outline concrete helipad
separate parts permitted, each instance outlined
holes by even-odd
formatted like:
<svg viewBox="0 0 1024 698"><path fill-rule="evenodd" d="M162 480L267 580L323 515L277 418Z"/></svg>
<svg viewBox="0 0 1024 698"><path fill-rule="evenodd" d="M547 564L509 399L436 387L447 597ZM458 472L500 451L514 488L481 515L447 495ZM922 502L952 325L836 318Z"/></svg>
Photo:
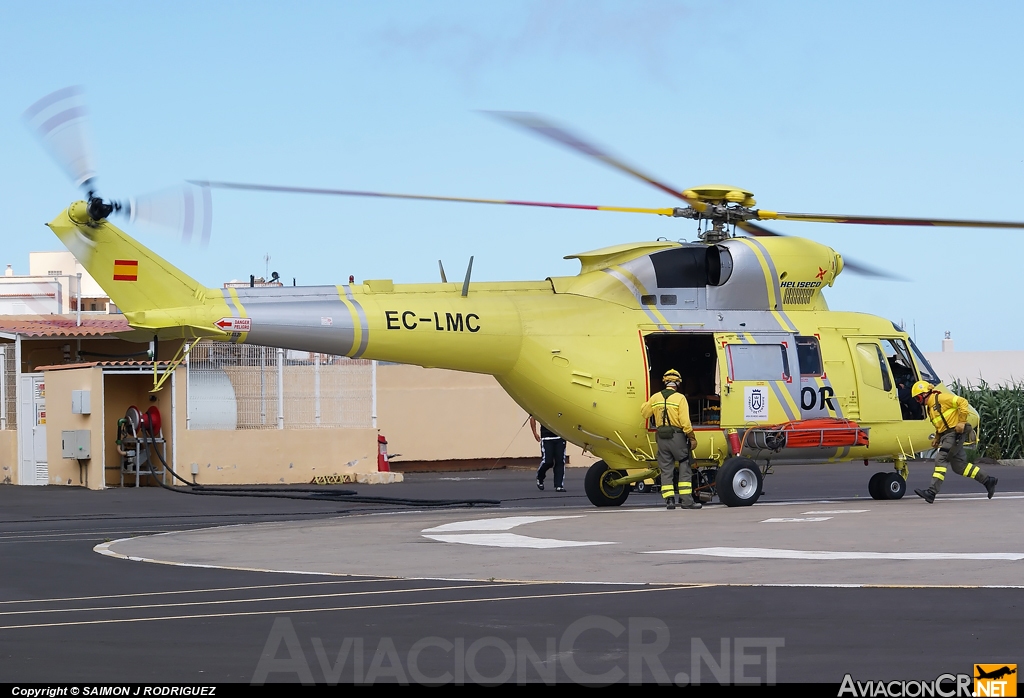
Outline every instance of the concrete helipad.
<svg viewBox="0 0 1024 698"><path fill-rule="evenodd" d="M391 513L315 521L245 525L195 530L115 541L96 547L101 553L151 562L271 571L452 579L630 583L861 586L1024 586L1024 494L1006 493L990 501L981 496L947 496L930 506L916 498L897 501L782 502L745 508L707 507L700 511L665 511L652 495L650 507L472 510Z"/></svg>

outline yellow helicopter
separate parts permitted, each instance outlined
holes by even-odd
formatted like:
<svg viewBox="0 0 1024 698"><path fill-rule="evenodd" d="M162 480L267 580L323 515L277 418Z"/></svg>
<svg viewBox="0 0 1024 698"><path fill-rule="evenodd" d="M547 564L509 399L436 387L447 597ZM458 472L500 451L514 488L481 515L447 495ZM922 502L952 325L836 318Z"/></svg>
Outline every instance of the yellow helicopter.
<svg viewBox="0 0 1024 698"><path fill-rule="evenodd" d="M621 506L635 485L658 476L653 425L642 423L640 409L669 367L680 371L697 438L692 469L695 496L706 502L716 495L727 506L748 506L759 500L763 479L774 465L875 459L893 463L893 470L874 473L867 486L875 499L898 499L906 492L907 459L928 448L933 429L908 393L914 381L942 382L904 330L888 320L866 314L829 311L822 292L845 270L878 277L885 273L844 259L835 250L810 240L774 234L754 221L777 220L886 225L1024 228L1024 223L784 213L757 209L751 191L717 184L679 190L640 172L565 129L533 115L501 113L496 116L597 159L682 200L686 206L652 209L434 196L196 181L206 199L213 188L535 206L652 214L698 221L699 243L660 241L624 244L568 256L581 264L579 275L534 281L473 282L472 259L463 281L438 283L398 285L388 278L328 286L218 289L202 285L111 224L107 217L125 207L90 194L61 213L48 225L115 302L132 326L164 338L208 338L491 374L520 406L559 435L601 458L585 474L585 491L594 506ZM71 175L90 186L89 171L81 167Z"/></svg>

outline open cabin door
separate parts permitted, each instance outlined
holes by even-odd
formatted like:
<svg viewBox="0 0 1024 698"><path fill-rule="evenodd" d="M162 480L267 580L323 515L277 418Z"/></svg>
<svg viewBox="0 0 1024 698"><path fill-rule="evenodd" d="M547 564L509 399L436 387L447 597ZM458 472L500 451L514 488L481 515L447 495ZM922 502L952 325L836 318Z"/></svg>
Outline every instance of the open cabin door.
<svg viewBox="0 0 1024 698"><path fill-rule="evenodd" d="M718 361L715 337L710 333L684 332L659 332L645 335L644 340L647 356L649 395L657 392L663 388L662 377L668 369L678 370L682 378L681 392L686 396L690 411L691 423L695 426L720 426L720 391Z"/></svg>
<svg viewBox="0 0 1024 698"><path fill-rule="evenodd" d="M858 415L849 417L865 422L879 422L902 421L902 415L895 382L890 371L889 363L877 337L859 336L847 336L856 382Z"/></svg>
<svg viewBox="0 0 1024 698"><path fill-rule="evenodd" d="M740 427L758 424L779 424L800 419L799 382L794 380L794 375L800 377L793 335L760 333L738 334L715 334L721 377L721 403L722 425L728 427Z"/></svg>

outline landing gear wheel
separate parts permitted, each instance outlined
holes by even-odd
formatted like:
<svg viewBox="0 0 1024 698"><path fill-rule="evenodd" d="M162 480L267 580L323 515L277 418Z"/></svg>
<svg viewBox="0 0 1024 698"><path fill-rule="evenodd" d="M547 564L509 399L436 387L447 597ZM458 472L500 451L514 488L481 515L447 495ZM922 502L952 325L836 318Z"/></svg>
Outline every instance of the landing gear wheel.
<svg viewBox="0 0 1024 698"><path fill-rule="evenodd" d="M591 503L598 507L619 506L627 499L630 491L629 485L610 485L610 481L626 476L624 471L610 469L605 461L601 460L594 463L588 470L585 477L584 486L585 491Z"/></svg>
<svg viewBox="0 0 1024 698"><path fill-rule="evenodd" d="M741 457L734 457L727 460L720 468L715 479L717 493L721 502L726 505L732 507L753 505L758 499L761 493L763 482L760 470L755 462L749 459Z"/></svg>
<svg viewBox="0 0 1024 698"><path fill-rule="evenodd" d="M634 484L634 490L639 493L646 493L650 491L651 487L645 481L641 481Z"/></svg>
<svg viewBox="0 0 1024 698"><path fill-rule="evenodd" d="M884 498L894 500L901 499L906 492L907 487L906 482L898 472L887 473L883 485L883 490Z"/></svg>
<svg viewBox="0 0 1024 698"><path fill-rule="evenodd" d="M885 481L889 474L885 472L877 472L869 478L868 491L871 497L876 500L881 500L887 498L884 491Z"/></svg>

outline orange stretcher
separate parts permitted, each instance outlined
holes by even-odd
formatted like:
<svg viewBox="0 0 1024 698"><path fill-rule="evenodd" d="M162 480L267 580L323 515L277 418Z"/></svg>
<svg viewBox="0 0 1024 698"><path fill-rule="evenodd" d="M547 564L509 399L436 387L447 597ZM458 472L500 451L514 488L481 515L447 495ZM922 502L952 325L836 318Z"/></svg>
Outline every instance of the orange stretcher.
<svg viewBox="0 0 1024 698"><path fill-rule="evenodd" d="M868 430L860 427L856 422L844 419L827 418L788 422L774 426L749 429L744 436L744 442L747 446L757 449L781 450L785 448L821 448L826 449L869 445Z"/></svg>

